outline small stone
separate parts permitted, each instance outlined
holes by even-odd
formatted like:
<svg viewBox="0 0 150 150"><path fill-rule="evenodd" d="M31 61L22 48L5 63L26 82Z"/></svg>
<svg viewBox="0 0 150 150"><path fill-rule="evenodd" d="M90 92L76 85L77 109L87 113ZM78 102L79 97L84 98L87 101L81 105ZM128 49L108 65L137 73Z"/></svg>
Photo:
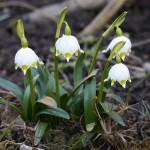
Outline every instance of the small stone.
<svg viewBox="0 0 150 150"><path fill-rule="evenodd" d="M150 72L150 62L145 62L143 65L143 67L146 72Z"/></svg>

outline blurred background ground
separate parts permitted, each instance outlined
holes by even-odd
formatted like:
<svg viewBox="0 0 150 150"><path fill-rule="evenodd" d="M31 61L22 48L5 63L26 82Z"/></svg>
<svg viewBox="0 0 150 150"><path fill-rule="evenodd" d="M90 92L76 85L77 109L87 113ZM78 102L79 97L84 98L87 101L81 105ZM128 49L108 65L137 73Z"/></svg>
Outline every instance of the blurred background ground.
<svg viewBox="0 0 150 150"><path fill-rule="evenodd" d="M39 8L47 6L64 2L64 0L45 0L39 1L33 0L19 1L14 1L16 5L11 4L12 0L8 1L2 0L3 5L0 4L0 59L0 69L1 77L5 78L18 83L22 82L22 75L21 71L15 70L14 67L14 58L15 54L20 47L20 42L16 34L14 26L17 19L23 19L24 24L27 38L29 42L29 46L41 57L43 61L47 63L49 62L53 63L53 57L52 50L50 53L50 48L54 47L54 37L56 29L56 22L51 20L50 18L46 18L44 22L39 19L38 23L31 20L33 19L26 18L26 20L24 16L28 16L30 12L34 11L34 7ZM98 39L103 32L113 20L115 18L124 11L128 12L125 22L121 26L124 32L131 40L133 44L132 52L132 56L126 59L126 63L130 66L133 77L132 79L138 80L142 78L147 72L143 69L143 64L149 71L150 65L150 54L149 50L150 42L150 12L149 14L150 5L149 1L145 0L132 2L132 4L130 0L124 4L124 5L101 30L96 32L97 33L92 35ZM91 23L94 18L105 6L101 6L97 8L91 8L86 9L80 8L68 13L66 19L71 27L72 29L72 34L77 36L87 25ZM149 84L148 80L141 85L137 97L139 99L145 99L149 97ZM113 32L104 42L102 49L103 50L115 34ZM85 51L91 47L90 43L85 46L85 42L82 47ZM24 4L16 2L24 2L29 5L25 7ZM102 60L98 62L100 67L103 59L101 56ZM4 6L4 2L6 3Z"/></svg>
<svg viewBox="0 0 150 150"><path fill-rule="evenodd" d="M17 19L22 19L24 23L25 28L26 36L29 42L29 45L47 65L51 65L54 61L53 56L54 39L56 28L56 22L49 18L43 20L35 21L27 17L29 13L33 12L36 9L41 8L46 6L64 2L64 0L44 0L40 1L34 0L15 0L16 5L7 2L11 2L14 0L1 0L0 5L0 77L4 78L22 85L22 80L23 76L22 72L18 70L17 71L13 68L15 67L14 62L15 53L20 49L20 42L16 34L15 29L15 23ZM133 82L130 84L126 90L117 85L116 88L113 88L117 93L122 95L125 99L128 95L129 104L135 104L143 100L149 101L150 93L150 80L147 75L150 70L150 8L150 4L149 0L135 1L129 1L124 4L111 19L101 30L95 33L91 34L94 38L98 39L112 21L124 11L128 12L125 22L121 26L124 32L131 40L133 44L132 55L124 61L129 67L132 74L131 78ZM105 6L101 6L96 8L89 8L87 9L83 8L79 8L67 14L66 19L70 26L72 30L72 34L78 36L81 40L84 36L79 36L79 33L88 25L92 22L92 21ZM106 59L107 55L100 55L97 63L96 68L102 68ZM62 65L64 68L64 72L69 79L72 80L72 68L68 66ZM128 89L134 85L140 80L144 78L146 76L146 80L142 81L137 88L134 89L132 93L127 93ZM82 49L90 51L91 46L95 44L95 40L91 43L81 43ZM107 46L111 39L115 36L114 31L104 42L102 50ZM91 59L90 54L87 61L90 63ZM29 5L24 5L19 2L24 2ZM88 62L86 66L85 71L88 67ZM67 63L63 60L64 64ZM99 77L101 74L99 72ZM6 3L4 6L4 2ZM85 73L86 76L86 70Z"/></svg>

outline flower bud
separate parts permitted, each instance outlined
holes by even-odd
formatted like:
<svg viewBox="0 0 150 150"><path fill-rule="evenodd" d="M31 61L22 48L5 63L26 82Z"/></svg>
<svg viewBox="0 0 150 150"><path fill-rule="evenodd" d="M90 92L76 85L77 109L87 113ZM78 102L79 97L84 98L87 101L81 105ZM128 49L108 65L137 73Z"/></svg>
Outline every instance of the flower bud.
<svg viewBox="0 0 150 150"><path fill-rule="evenodd" d="M117 27L116 30L117 37L118 36L122 36L123 33L122 32L121 28Z"/></svg>
<svg viewBox="0 0 150 150"><path fill-rule="evenodd" d="M65 35L71 35L71 29L68 24L66 24L65 31Z"/></svg>

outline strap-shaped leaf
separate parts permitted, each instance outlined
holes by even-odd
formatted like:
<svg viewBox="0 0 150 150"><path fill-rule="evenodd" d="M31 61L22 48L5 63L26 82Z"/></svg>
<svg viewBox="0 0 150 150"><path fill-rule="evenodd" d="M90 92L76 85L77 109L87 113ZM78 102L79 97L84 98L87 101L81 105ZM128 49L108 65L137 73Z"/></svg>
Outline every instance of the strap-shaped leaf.
<svg viewBox="0 0 150 150"><path fill-rule="evenodd" d="M92 79L93 80L88 80L85 86L84 102L84 111L85 119L86 127L87 131L92 131L97 120L97 118L95 114L95 105L94 98L96 95L96 80L94 76Z"/></svg>
<svg viewBox="0 0 150 150"><path fill-rule="evenodd" d="M84 108L83 110L84 106L84 87L83 89L84 86L83 85L81 86L80 87L77 92L76 91L75 97L72 98L72 102L73 102L71 109L73 111L74 115L79 117L80 118L84 113Z"/></svg>
<svg viewBox="0 0 150 150"><path fill-rule="evenodd" d="M32 115L31 116L32 112L30 100L30 86L28 85L25 90L23 98L22 107L23 117L25 121L26 119L26 122L29 118L29 115L31 119Z"/></svg>
<svg viewBox="0 0 150 150"><path fill-rule="evenodd" d="M48 106L53 107L57 107L57 103L56 102L53 98L47 96L43 98L36 101L38 102L35 103L41 103Z"/></svg>
<svg viewBox="0 0 150 150"><path fill-rule="evenodd" d="M37 146L39 143L44 134L46 129L48 125L48 123L46 123L40 122L38 125L38 126L35 133L34 145Z"/></svg>
<svg viewBox="0 0 150 150"><path fill-rule="evenodd" d="M100 103L105 112L105 113L109 113L111 110L110 106L108 104L104 103Z"/></svg>
<svg viewBox="0 0 150 150"><path fill-rule="evenodd" d="M142 101L145 108L147 114L150 119L150 106L146 101Z"/></svg>
<svg viewBox="0 0 150 150"><path fill-rule="evenodd" d="M2 104L7 105L19 115L21 115L21 111L14 105L12 103L5 100L1 98L0 99L0 104Z"/></svg>
<svg viewBox="0 0 150 150"><path fill-rule="evenodd" d="M123 126L125 126L125 123L122 118L117 112L113 111L112 111L108 113L110 117L116 121L118 123Z"/></svg>
<svg viewBox="0 0 150 150"><path fill-rule="evenodd" d="M94 70L93 70L90 75L83 79L82 82L79 83L71 93L68 97L67 99L68 103L67 104L67 109L69 109L74 102L75 101L73 101L70 99L80 87L82 85L89 79L93 77L97 74L98 70L98 69Z"/></svg>
<svg viewBox="0 0 150 150"><path fill-rule="evenodd" d="M38 116L43 115L50 115L59 117L67 119L71 119L70 118L67 112L63 110L62 109L57 107L58 108L52 107L48 108L50 109L45 109L41 111L38 113L37 114L35 117L35 120Z"/></svg>
<svg viewBox="0 0 150 150"><path fill-rule="evenodd" d="M53 73L51 73L48 78L48 81L46 89L46 94L44 95L49 96L53 96L54 88L55 86L55 82Z"/></svg>
<svg viewBox="0 0 150 150"><path fill-rule="evenodd" d="M87 132L83 137L82 139L82 143L83 147L87 147L86 146L90 140L94 135L96 133L92 132Z"/></svg>
<svg viewBox="0 0 150 150"><path fill-rule="evenodd" d="M11 92L17 97L20 102L21 102L23 97L23 93L21 88L15 84L2 78L0 78L0 86L7 90Z"/></svg>
<svg viewBox="0 0 150 150"><path fill-rule="evenodd" d="M59 38L60 34L60 30L63 22L66 14L67 12L67 8L65 7L60 14L58 19L57 26L56 37L55 35L56 39Z"/></svg>
<svg viewBox="0 0 150 150"><path fill-rule="evenodd" d="M82 70L84 69L82 69L85 56L85 53L83 53L79 56L74 68L74 87L76 87L82 80Z"/></svg>
<svg viewBox="0 0 150 150"><path fill-rule="evenodd" d="M112 93L108 93L107 95L106 93L106 97L107 97L111 98L115 100L121 104L125 104L122 98L121 97L116 95Z"/></svg>
<svg viewBox="0 0 150 150"><path fill-rule="evenodd" d="M65 110L67 102L66 99L67 101L68 94L67 93L62 95L61 94L60 100L61 104L61 108Z"/></svg>
<svg viewBox="0 0 150 150"><path fill-rule="evenodd" d="M11 122L8 126L7 129L6 127L2 134L0 134L0 142L2 140L4 136L8 133L8 131L16 122L16 121L19 117L19 116Z"/></svg>

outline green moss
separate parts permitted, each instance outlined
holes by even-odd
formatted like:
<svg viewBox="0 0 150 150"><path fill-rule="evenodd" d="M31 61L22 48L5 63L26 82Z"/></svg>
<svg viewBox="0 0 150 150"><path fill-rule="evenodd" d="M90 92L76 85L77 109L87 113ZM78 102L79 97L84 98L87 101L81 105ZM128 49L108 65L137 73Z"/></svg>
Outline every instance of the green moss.
<svg viewBox="0 0 150 150"><path fill-rule="evenodd" d="M82 134L78 133L72 136L71 137L71 138L68 143L69 147L69 150L75 150L79 149L77 150L82 149L82 142L81 135Z"/></svg>

